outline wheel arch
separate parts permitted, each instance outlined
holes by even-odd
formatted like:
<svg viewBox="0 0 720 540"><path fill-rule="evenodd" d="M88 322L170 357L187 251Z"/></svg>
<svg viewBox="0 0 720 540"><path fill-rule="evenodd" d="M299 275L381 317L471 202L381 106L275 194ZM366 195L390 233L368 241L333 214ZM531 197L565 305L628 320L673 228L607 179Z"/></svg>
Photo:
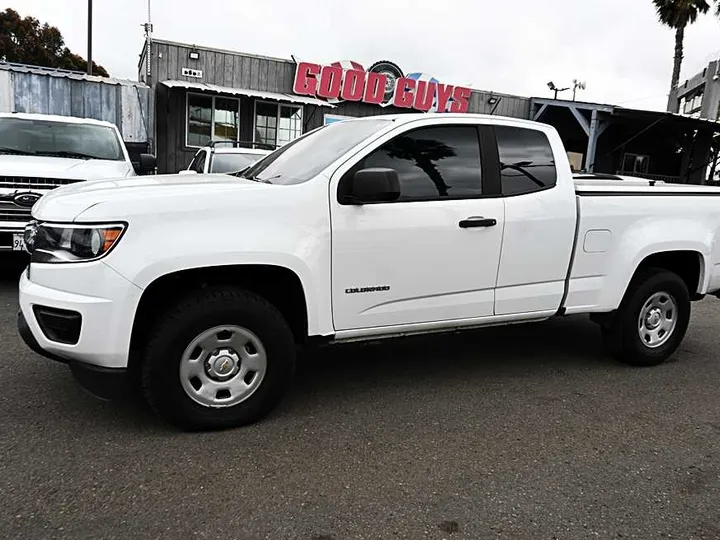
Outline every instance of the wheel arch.
<svg viewBox="0 0 720 540"><path fill-rule="evenodd" d="M174 271L157 277L145 288L136 308L133 324L130 345L130 365L137 364L141 350L153 326L152 322L170 305L175 303L186 292L213 286L225 286L242 288L262 296L278 309L288 323L297 342L302 343L308 338L309 316L308 294L299 275L291 269L283 266L267 264L242 264L220 266L191 268Z"/></svg>
<svg viewBox="0 0 720 540"><path fill-rule="evenodd" d="M637 275L651 268L659 268L670 271L678 275L686 283L691 299L700 299L707 286L707 263L703 254L699 251L689 249L687 250L678 250L660 251L646 255L637 265L634 272L626 286L626 291Z"/></svg>

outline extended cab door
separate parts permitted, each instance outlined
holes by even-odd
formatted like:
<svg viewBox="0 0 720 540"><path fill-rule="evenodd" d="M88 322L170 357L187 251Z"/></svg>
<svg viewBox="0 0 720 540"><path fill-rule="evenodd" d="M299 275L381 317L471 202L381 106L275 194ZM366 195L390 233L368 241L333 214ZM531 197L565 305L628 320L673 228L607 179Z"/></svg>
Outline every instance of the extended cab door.
<svg viewBox="0 0 720 540"><path fill-rule="evenodd" d="M491 128L464 121L440 124L435 120L431 125L424 121L415 122L387 135L337 171L331 184L332 256L332 295L334 324L337 331L485 317L493 315L494 297L504 224L504 206L499 194L499 175L487 167L481 148L495 145ZM372 167L392 168L399 174L401 197L397 202L357 205L339 204L337 190L342 189L343 179L361 169Z"/></svg>
<svg viewBox="0 0 720 540"><path fill-rule="evenodd" d="M556 311L561 307L576 231L577 208L572 175L562 142L553 130L516 125L496 125L494 129L497 140L503 199L505 204L505 226L496 293L495 314L502 315Z"/></svg>

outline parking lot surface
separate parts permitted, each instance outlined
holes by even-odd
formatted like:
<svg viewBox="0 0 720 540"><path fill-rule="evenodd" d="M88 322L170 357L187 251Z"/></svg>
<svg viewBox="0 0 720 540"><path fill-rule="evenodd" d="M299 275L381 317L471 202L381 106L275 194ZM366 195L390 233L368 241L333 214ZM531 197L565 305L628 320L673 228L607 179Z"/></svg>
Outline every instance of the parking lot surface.
<svg viewBox="0 0 720 540"><path fill-rule="evenodd" d="M25 347L15 332L16 284L21 262L0 275L0 537L10 539L298 539L317 540L418 538L448 539L720 538L720 361L717 343L720 326L720 300L710 299L695 305L689 335L673 361L652 369L628 368L598 354L599 331L584 318L565 318L527 326L494 328L462 335L415 338L391 343L335 347L304 354L292 392L275 413L258 425L224 432L193 434L179 432L161 422L137 401L100 402L77 388L67 367L39 357Z"/></svg>

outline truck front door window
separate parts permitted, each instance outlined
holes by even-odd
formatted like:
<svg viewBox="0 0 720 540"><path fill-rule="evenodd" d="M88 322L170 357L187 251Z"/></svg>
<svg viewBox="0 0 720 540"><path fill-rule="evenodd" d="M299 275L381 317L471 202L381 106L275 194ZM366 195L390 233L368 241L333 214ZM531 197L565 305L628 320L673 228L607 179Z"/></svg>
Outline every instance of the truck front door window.
<svg viewBox="0 0 720 540"><path fill-rule="evenodd" d="M509 126L496 126L495 130L498 146L501 173L502 193L506 196L527 194L555 186L557 179L555 161L551 145L545 134L541 131Z"/></svg>
<svg viewBox="0 0 720 540"><path fill-rule="evenodd" d="M423 200L452 199L475 197L482 194L480 149L477 129L473 126L444 126L419 129L402 135L393 139L364 159L361 168L380 167L393 169L398 173L401 189L400 201Z"/></svg>

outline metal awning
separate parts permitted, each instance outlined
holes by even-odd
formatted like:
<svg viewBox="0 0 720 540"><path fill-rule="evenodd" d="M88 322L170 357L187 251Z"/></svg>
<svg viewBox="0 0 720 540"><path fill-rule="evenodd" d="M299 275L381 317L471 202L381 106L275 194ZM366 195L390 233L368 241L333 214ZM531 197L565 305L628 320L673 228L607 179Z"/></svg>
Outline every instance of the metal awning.
<svg viewBox="0 0 720 540"><path fill-rule="evenodd" d="M236 95L272 100L334 108L335 106L327 102L314 98L289 94L254 90L221 86L207 83L173 80L167 80L159 83L169 88L181 88L225 94Z"/></svg>

